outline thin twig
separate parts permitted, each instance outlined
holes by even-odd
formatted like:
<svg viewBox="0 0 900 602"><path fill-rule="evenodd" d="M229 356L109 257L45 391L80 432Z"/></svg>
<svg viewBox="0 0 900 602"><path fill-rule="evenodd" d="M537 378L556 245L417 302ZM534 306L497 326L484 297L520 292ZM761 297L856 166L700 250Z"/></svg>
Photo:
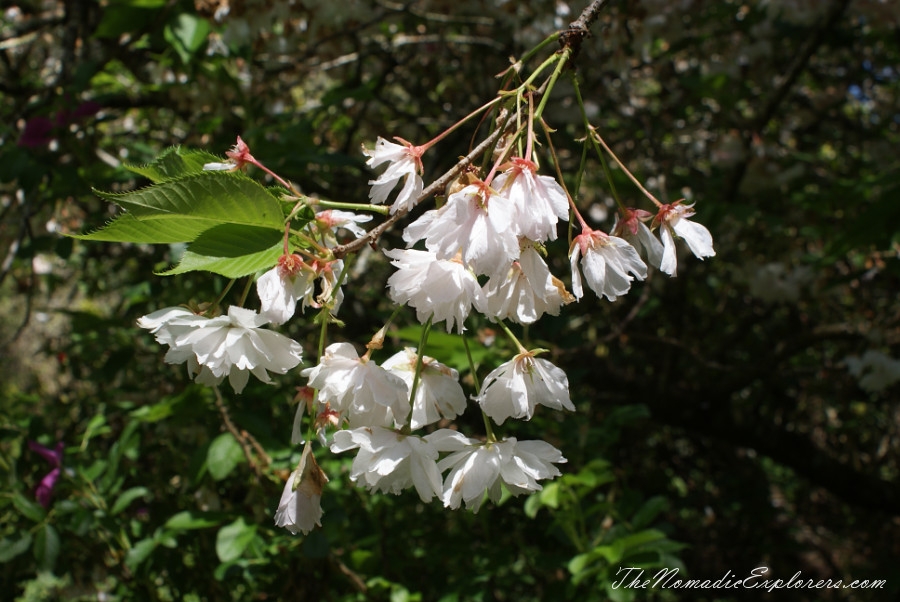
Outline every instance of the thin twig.
<svg viewBox="0 0 900 602"><path fill-rule="evenodd" d="M220 392L218 386L212 386L216 399L216 405L222 417L226 429L232 434L239 444L250 466L254 471L258 477L262 478L263 474L262 469L257 463L251 450L251 446L248 442L248 438L253 440L254 445L259 450L259 444L243 430L239 431L232 421ZM268 456L263 453L263 457L268 460Z"/></svg>

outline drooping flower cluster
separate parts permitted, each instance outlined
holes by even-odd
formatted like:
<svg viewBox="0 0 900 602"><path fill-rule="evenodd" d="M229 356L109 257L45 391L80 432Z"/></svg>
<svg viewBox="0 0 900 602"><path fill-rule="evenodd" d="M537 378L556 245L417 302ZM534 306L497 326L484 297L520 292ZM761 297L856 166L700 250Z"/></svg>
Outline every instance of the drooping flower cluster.
<svg viewBox="0 0 900 602"><path fill-rule="evenodd" d="M251 373L263 382L271 382L268 373L284 374L299 364L302 358L302 347L294 341L278 333L261 328L268 320L253 310L231 306L226 315L209 318L179 307L169 307L140 318L137 324L154 334L158 342L170 346L164 361L173 364L187 363L189 373L200 383L212 386L220 383L227 377L235 392L240 393L246 385Z"/></svg>
<svg viewBox="0 0 900 602"><path fill-rule="evenodd" d="M328 479L312 453L313 439L334 453L356 452L348 476L353 483L372 492L398 493L413 488L424 503L439 498L446 507L478 510L487 498L498 502L504 489L513 496L542 490L541 481L558 476L563 454L548 442L496 435L492 429L513 420L531 420L537 411L575 411L565 371L540 356L546 349L526 349L505 322L529 325L584 297L585 286L611 302L628 293L634 281L646 279L652 266L674 277L677 266L676 238L681 238L699 259L715 256L710 231L693 221L694 208L680 201L664 205L639 186L657 207L657 213L622 206L611 233L590 227L559 180L540 172L533 150L539 143L530 124L513 134L500 125L489 145L467 157L468 172L447 188L446 202L425 211L402 230L406 249L384 249L395 270L387 280L388 297L396 304L410 306L423 326L423 348L432 323L463 335L473 309L498 325L511 338L517 350L512 358L489 371L471 396L472 406L483 414L486 433L476 439L447 426L469 406L458 371L410 347L379 363L371 356L383 347L387 326L371 340L362 356L351 342L326 343L327 326L337 322L347 278L344 256L376 242L384 229L402 218L425 198L423 154L445 134L419 147L397 137L397 144L378 137L374 150L363 149L369 168L384 168L370 183L369 202L363 209L391 217L368 233L362 226L373 217L343 210L347 203L310 200L255 159L241 138L222 163L205 163L205 172L232 171L251 166L261 169L292 193L281 200L297 205L284 212L283 252L275 265L254 263L259 311L234 306L214 318L179 307L164 308L137 321L167 347L166 363L185 363L192 378L211 387L227 380L239 394L252 375L270 383L269 373L285 374L301 362L301 345L262 326L287 324L299 312L316 309L321 332L318 362L300 371L307 384L299 389L290 442L305 445L299 462L286 482L275 515L276 524L294 533L307 533L322 522L321 494ZM569 235L570 290L551 270L551 250L559 236L560 222L571 220L581 231ZM483 179L472 165L479 152L493 159L493 167ZM469 357L471 377L477 383L477 368ZM527 120L518 100L519 122Z"/></svg>

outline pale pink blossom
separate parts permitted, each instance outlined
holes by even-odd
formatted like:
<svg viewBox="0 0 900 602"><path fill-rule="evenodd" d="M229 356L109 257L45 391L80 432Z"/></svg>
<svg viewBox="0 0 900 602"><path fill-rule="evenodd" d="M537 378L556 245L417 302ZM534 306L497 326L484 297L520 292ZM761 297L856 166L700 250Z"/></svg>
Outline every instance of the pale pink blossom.
<svg viewBox="0 0 900 602"><path fill-rule="evenodd" d="M649 264L658 268L662 262L663 252L663 245L653 234L650 229L643 223L653 218L653 214L647 211L638 209L625 209L623 218L617 221L611 234L622 238L634 246L640 254L642 251Z"/></svg>
<svg viewBox="0 0 900 602"><path fill-rule="evenodd" d="M572 274L572 289L575 297L580 299L583 295L581 275L578 266L579 258L588 286L599 296L606 296L609 301L613 301L619 296L626 294L629 290L634 276L641 280L646 278L647 268L634 247L621 238L610 236L600 231L587 230L573 240L570 258Z"/></svg>
<svg viewBox="0 0 900 602"><path fill-rule="evenodd" d="M382 204L399 181L405 178L404 184L391 207L391 214L412 209L423 190L423 182L420 175L423 171L421 159L424 148L415 146L401 139L397 138L403 144L396 144L379 137L374 150L362 149L369 158L366 163L371 169L385 163L389 164L386 170L376 179L368 182L371 187L369 195L371 203Z"/></svg>
<svg viewBox="0 0 900 602"><path fill-rule="evenodd" d="M260 314L276 325L285 323L294 315L298 301L307 299L313 295L314 289L315 271L306 265L295 253L281 256L276 266L258 278L256 285L257 294L261 303Z"/></svg>
<svg viewBox="0 0 900 602"><path fill-rule="evenodd" d="M225 154L227 158L225 162L213 162L204 164L203 171L233 171L241 168L248 163L258 165L258 161L254 158L250 152L249 146L244 142L240 136L237 136L236 144Z"/></svg>
<svg viewBox="0 0 900 602"><path fill-rule="evenodd" d="M715 256L712 237L707 228L688 219L695 214L692 205L683 205L678 201L671 204L663 205L655 217L653 224L658 225L664 249L660 265L660 270L672 276L676 276L677 266L677 260L675 244L675 236L682 238L696 257L700 259Z"/></svg>
<svg viewBox="0 0 900 602"><path fill-rule="evenodd" d="M516 157L509 162L509 169L495 178L491 186L512 202L515 209L515 217L513 221L518 234L534 241L556 240L558 220L568 220L568 199L564 189L551 176L537 175L537 165L529 160Z"/></svg>
<svg viewBox="0 0 900 602"><path fill-rule="evenodd" d="M410 427L414 430L444 418L451 419L464 412L466 407L466 397L460 384L458 372L430 357L424 356L412 408ZM418 356L414 348L406 348L382 363L382 367L402 378L411 389L413 383Z"/></svg>
<svg viewBox="0 0 900 602"><path fill-rule="evenodd" d="M405 229L403 238L410 245L423 238L428 250L436 254L438 259L449 260L459 255L466 266L472 268L476 274L493 276L508 269L510 262L518 258L519 252L518 238L513 224L515 219L514 208L511 202L482 183L470 185L449 196L446 205L438 209L428 211Z"/></svg>
<svg viewBox="0 0 900 602"><path fill-rule="evenodd" d="M320 229L330 233L337 229L344 229L352 233L356 238L360 238L366 235L366 231L358 225L372 220L372 215L360 214L347 211L329 209L316 214L316 224ZM328 236L333 239L333 235Z"/></svg>
<svg viewBox="0 0 900 602"><path fill-rule="evenodd" d="M391 264L398 269L388 280L389 296L395 303L403 304L407 303L416 310L418 320L424 324L430 317L434 323L445 321L447 333L455 326L460 334L464 329L464 322L473 305L479 311L485 311L485 302L482 290L474 274L457 260L439 260L433 252L416 250L389 250L384 253L393 260Z"/></svg>
<svg viewBox="0 0 900 602"><path fill-rule="evenodd" d="M329 344L317 366L305 369L300 374L309 378L308 385L319 390L318 399L319 403L328 403L334 411L345 413L351 426L389 426L392 422L400 426L405 425L410 411L407 386L401 378L379 366L367 356L360 358L352 344L344 342Z"/></svg>
<svg viewBox="0 0 900 602"><path fill-rule="evenodd" d="M513 359L502 364L487 375L483 382L481 392L475 399L485 413L498 424L502 424L508 417L530 420L538 404L559 410L566 409L574 412L575 408L570 399L567 376L564 371L548 361L537 357L534 351L518 353Z"/></svg>

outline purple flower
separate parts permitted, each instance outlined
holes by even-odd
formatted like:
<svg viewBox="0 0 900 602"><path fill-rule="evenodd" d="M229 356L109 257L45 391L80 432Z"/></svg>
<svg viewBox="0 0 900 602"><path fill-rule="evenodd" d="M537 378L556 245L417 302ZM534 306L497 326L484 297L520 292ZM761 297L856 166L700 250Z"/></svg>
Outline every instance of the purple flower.
<svg viewBox="0 0 900 602"><path fill-rule="evenodd" d="M61 441L57 443L56 447L52 450L33 441L28 441L29 448L40 455L51 464L52 469L40 482L35 491L35 496L38 502L45 508L49 506L51 495L61 472L61 466L64 446Z"/></svg>

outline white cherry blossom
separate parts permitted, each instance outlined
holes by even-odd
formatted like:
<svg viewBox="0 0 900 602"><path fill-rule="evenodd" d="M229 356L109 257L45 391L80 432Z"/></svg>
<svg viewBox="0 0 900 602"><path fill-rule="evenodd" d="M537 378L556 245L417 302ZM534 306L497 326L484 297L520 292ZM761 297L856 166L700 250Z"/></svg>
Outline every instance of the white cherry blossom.
<svg viewBox="0 0 900 602"><path fill-rule="evenodd" d="M552 275L540 254L532 244L526 244L522 249L519 259L513 262L508 272L498 277L492 277L486 284L484 288L487 305L486 314L499 320L508 319L521 324L531 324L538 320L543 314L558 315L561 306L575 300L561 281Z"/></svg>
<svg viewBox="0 0 900 602"><path fill-rule="evenodd" d="M234 390L239 393L244 389L251 373L263 382L271 382L268 372L284 374L302 361L302 347L284 335L260 328L268 320L252 310L231 306L227 314L213 318L206 318L178 308L168 308L144 317L138 321L140 327L151 329L158 341L171 346L164 361L175 364L187 362L189 371L197 374L196 381L210 386L219 384L227 377Z"/></svg>
<svg viewBox="0 0 900 602"><path fill-rule="evenodd" d="M389 163L387 169L376 179L368 182L371 187L369 197L371 202L377 204L384 203L390 193L401 179L405 181L390 210L392 214L401 211L407 211L414 206L423 189L421 156L425 149L411 144L398 138L403 144L396 144L379 137L374 150L362 149L369 158L366 163L371 169L385 163Z"/></svg>
<svg viewBox="0 0 900 602"><path fill-rule="evenodd" d="M677 260L675 244L675 236L682 238L696 257L700 259L715 256L712 237L707 228L688 219L695 214L692 205L682 205L679 201L671 204L663 205L656 216L653 223L659 226L662 243L664 248L660 265L660 270L672 276L676 276L677 266Z"/></svg>
<svg viewBox="0 0 900 602"><path fill-rule="evenodd" d="M510 262L518 258L519 252L518 238L514 226L514 208L511 201L494 192L483 183L469 185L449 196L446 205L438 209L428 211L405 229L403 238L410 245L423 238L428 250L435 253L438 259L449 260L459 255L465 265L472 268L476 274L496 275L508 269Z"/></svg>
<svg viewBox="0 0 900 602"><path fill-rule="evenodd" d="M307 534L316 526L321 526L321 519L323 512L321 506L321 496L323 487L328 481L327 477L317 464L315 458L311 452L311 445L307 441L297 467L291 474L285 484L279 504L275 514L275 520L276 526L282 527L294 534L301 532Z"/></svg>
<svg viewBox="0 0 900 602"><path fill-rule="evenodd" d="M510 200L514 206L516 215L514 222L518 234L534 241L556 240L558 220L568 220L568 199L564 189L551 176L537 175L537 165L531 161L516 157L509 162L509 169L495 178L492 184L493 188Z"/></svg>
<svg viewBox="0 0 900 602"><path fill-rule="evenodd" d="M460 334L464 329L464 322L473 305L479 311L485 311L485 300L482 290L474 274L458 260L439 260L432 251L406 250L388 250L384 252L392 261L397 270L388 280L389 296L394 302L400 304L407 303L416 310L418 320L424 324L430 316L435 323L445 321L447 333L455 326Z"/></svg>
<svg viewBox="0 0 900 602"><path fill-rule="evenodd" d="M663 245L643 222L653 219L653 214L645 210L633 209L625 209L623 219L617 221L611 234L622 238L634 246L640 254L642 252L648 263L658 268L662 262L663 252Z"/></svg>
<svg viewBox="0 0 900 602"><path fill-rule="evenodd" d="M600 231L587 230L576 237L570 250L570 259L572 274L572 289L575 297L580 299L583 295L581 274L578 268L579 257L581 261L581 267L588 285L598 296L606 296L609 301L614 301L619 296L626 294L629 290L634 276L641 280L646 278L647 268L634 247L621 238L610 236Z"/></svg>
<svg viewBox="0 0 900 602"><path fill-rule="evenodd" d="M351 426L388 426L393 422L400 426L405 424L410 411L407 386L403 379L379 366L366 356L360 358L352 344L344 342L329 344L317 366L303 370L300 375L308 377L308 386L319 390L318 399L319 403L328 403L333 411L346 413Z"/></svg>
<svg viewBox="0 0 900 602"><path fill-rule="evenodd" d="M444 418L451 419L464 412L466 407L466 397L460 384L458 372L430 357L424 356L422 360L422 366L415 397L413 401L410 428L414 430ZM405 381L408 387L412 387L418 356L414 348L406 348L382 363L382 367L397 375Z"/></svg>
<svg viewBox="0 0 900 602"><path fill-rule="evenodd" d="M450 472L444 482L442 500L446 507L457 509L463 501L467 508L477 512L483 503L486 491L489 498L496 503L502 495L501 482L513 495L542 490L541 485L536 481L559 476L560 472L553 464L566 462L560 451L544 441L518 441L512 437L498 442L478 444L467 444L459 439L444 440L444 448L454 446L458 449L437 463L442 472L449 468Z"/></svg>
<svg viewBox="0 0 900 602"><path fill-rule="evenodd" d="M297 255L289 254L281 257L276 266L258 278L256 284L257 294L261 303L260 314L274 324L282 324L292 318L296 310L297 302L311 297L314 292L315 271L304 263Z"/></svg>
<svg viewBox="0 0 900 602"><path fill-rule="evenodd" d="M437 467L438 451L427 438L402 434L392 429L375 426L338 431L334 435L330 451L337 453L359 448L350 470L350 480L372 492L379 491L397 494L413 485L423 502L429 502L434 496L440 497L442 489L441 474Z"/></svg>
<svg viewBox="0 0 900 602"><path fill-rule="evenodd" d="M570 399L566 373L550 362L541 358L535 357L536 352L520 352L511 360L502 364L485 377L481 392L475 399L487 415L498 424L503 424L507 417L530 420L538 403L559 410L566 409L574 412L575 408Z"/></svg>

